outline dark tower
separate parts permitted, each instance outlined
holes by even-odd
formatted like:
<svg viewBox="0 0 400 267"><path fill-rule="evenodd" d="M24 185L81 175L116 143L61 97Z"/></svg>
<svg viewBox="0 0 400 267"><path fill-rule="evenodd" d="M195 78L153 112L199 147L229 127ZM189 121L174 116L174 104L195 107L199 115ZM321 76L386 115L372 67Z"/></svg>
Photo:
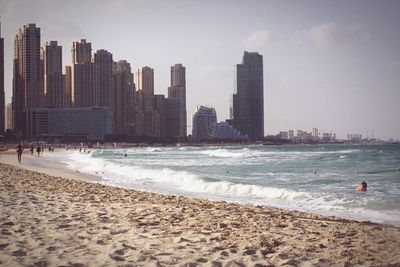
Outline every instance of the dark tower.
<svg viewBox="0 0 400 267"><path fill-rule="evenodd" d="M256 52L246 52L245 50L242 62L241 64L237 64L236 69L236 74L235 89L232 100L231 112L231 116L234 126L241 134L246 135L250 139L258 139L264 137L264 110L263 81L263 60L262 56Z"/></svg>

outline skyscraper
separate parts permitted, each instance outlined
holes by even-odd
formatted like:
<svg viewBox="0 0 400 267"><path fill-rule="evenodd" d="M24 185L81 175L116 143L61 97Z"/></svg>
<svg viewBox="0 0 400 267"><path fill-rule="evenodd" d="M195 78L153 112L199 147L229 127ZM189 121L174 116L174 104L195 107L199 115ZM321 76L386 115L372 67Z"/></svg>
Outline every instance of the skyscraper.
<svg viewBox="0 0 400 267"><path fill-rule="evenodd" d="M138 69L135 76L136 91L135 100L136 109L134 123L135 121L135 134L140 135L158 137L160 136L160 114L155 108L154 81L154 70L151 68L146 66Z"/></svg>
<svg viewBox="0 0 400 267"><path fill-rule="evenodd" d="M187 133L186 131L187 127L186 114L186 82L185 67L182 66L182 64L176 64L171 67L171 85L168 89L168 99L175 99L175 101L167 101L168 105L174 105L177 107L167 107L167 111L174 111L177 113L166 116L170 118L167 125L167 136L172 137L179 137L181 138L186 137Z"/></svg>
<svg viewBox="0 0 400 267"><path fill-rule="evenodd" d="M66 97L63 77L62 70L62 47L57 44L57 41L51 41L46 43L44 50L44 78L45 106L52 108L61 108L66 107Z"/></svg>
<svg viewBox="0 0 400 267"><path fill-rule="evenodd" d="M0 23L0 134L4 133L5 127L5 99L4 80L4 38L1 37L1 20Z"/></svg>
<svg viewBox="0 0 400 267"><path fill-rule="evenodd" d="M99 100L99 65L92 62L91 57L91 43L86 42L85 38L80 40L82 41L73 42L72 53L72 77L71 81L72 89L72 105L75 107L89 107L98 106Z"/></svg>
<svg viewBox="0 0 400 267"><path fill-rule="evenodd" d="M235 88L232 100L231 113L231 117L233 120L234 127L244 135L246 135L251 139L264 138L264 110L263 81L263 56L255 52L249 52L245 51L242 62L241 64L237 64L236 69L236 75Z"/></svg>
<svg viewBox="0 0 400 267"><path fill-rule="evenodd" d="M34 24L28 24L20 28L15 36L14 47L13 95L14 129L17 132L24 133L25 126L24 123L24 111L29 108L39 107L43 98L43 65L40 56L40 29Z"/></svg>
<svg viewBox="0 0 400 267"><path fill-rule="evenodd" d="M134 92L135 94L134 76L131 71L131 67L129 63L124 60L113 63L113 79L114 101L113 119L114 123L113 125L114 129L113 132L117 134L126 133L131 133L133 129L134 105Z"/></svg>
<svg viewBox="0 0 400 267"><path fill-rule="evenodd" d="M113 109L114 101L114 97L112 87L112 79L113 63L113 59L112 54L105 50L102 49L97 51L94 55L94 63L98 66L99 76L98 99L98 105L102 107L109 107Z"/></svg>

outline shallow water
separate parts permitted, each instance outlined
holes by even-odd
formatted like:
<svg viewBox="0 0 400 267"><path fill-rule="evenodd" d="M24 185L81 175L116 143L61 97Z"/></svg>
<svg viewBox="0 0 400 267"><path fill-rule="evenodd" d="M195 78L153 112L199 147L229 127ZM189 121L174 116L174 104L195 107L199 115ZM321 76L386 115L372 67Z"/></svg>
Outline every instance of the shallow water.
<svg viewBox="0 0 400 267"><path fill-rule="evenodd" d="M314 212L324 215L334 215L344 218L385 223L400 226L400 173L396 169L400 167L400 145L326 145L303 146L274 146L194 147L155 147L107 150L98 150L88 154L72 151L57 153L47 153L47 157L52 157L66 163L69 168L83 172L100 174L107 184L121 186L154 192L237 202L242 203L263 204L278 207ZM368 191L363 193L355 192L356 185L362 181L368 182ZM128 156L124 157L125 152Z"/></svg>

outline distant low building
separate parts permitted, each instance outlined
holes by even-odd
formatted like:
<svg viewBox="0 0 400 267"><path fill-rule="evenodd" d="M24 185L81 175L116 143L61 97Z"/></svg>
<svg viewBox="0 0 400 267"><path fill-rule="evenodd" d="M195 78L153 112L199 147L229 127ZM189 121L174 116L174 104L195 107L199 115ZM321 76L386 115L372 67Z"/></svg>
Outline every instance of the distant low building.
<svg viewBox="0 0 400 267"><path fill-rule="evenodd" d="M289 136L289 140L293 140L294 138L294 130L289 130L288 134Z"/></svg>
<svg viewBox="0 0 400 267"><path fill-rule="evenodd" d="M288 132L284 131L280 131L280 133L276 136L280 139L285 139L285 140L289 139L289 137Z"/></svg>
<svg viewBox="0 0 400 267"><path fill-rule="evenodd" d="M322 140L325 141L335 141L336 139L336 134L332 133L323 133L322 136Z"/></svg>
<svg viewBox="0 0 400 267"><path fill-rule="evenodd" d="M112 134L112 112L110 108L96 107L92 108L63 108L59 109L37 108L28 109L25 113L26 133L28 138L66 137L72 137L91 140L104 140L105 135Z"/></svg>
<svg viewBox="0 0 400 267"><path fill-rule="evenodd" d="M313 138L312 133L309 133L305 131L301 130L297 130L296 141L308 141L313 140Z"/></svg>
<svg viewBox="0 0 400 267"><path fill-rule="evenodd" d="M218 123L215 123L212 125L210 137L213 139L222 139L220 140L227 139L233 139L235 140L240 139L244 139L247 137L240 135L242 134L238 131L231 125L230 126L228 122L222 122Z"/></svg>
<svg viewBox="0 0 400 267"><path fill-rule="evenodd" d="M348 134L348 140L354 142L358 142L362 140L362 135L360 134Z"/></svg>

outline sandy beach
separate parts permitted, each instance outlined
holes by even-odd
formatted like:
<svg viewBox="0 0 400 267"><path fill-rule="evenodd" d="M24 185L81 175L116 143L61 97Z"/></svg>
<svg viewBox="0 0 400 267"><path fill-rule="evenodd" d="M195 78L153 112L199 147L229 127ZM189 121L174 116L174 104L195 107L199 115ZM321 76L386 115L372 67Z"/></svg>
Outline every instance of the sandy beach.
<svg viewBox="0 0 400 267"><path fill-rule="evenodd" d="M15 154L0 154L0 266L228 266L400 266L400 228L365 222L358 222L306 213L260 206L245 205L194 199L178 196L169 196L101 185L95 177L67 171L60 166L47 166L45 159L24 154L22 164L17 164Z"/></svg>

